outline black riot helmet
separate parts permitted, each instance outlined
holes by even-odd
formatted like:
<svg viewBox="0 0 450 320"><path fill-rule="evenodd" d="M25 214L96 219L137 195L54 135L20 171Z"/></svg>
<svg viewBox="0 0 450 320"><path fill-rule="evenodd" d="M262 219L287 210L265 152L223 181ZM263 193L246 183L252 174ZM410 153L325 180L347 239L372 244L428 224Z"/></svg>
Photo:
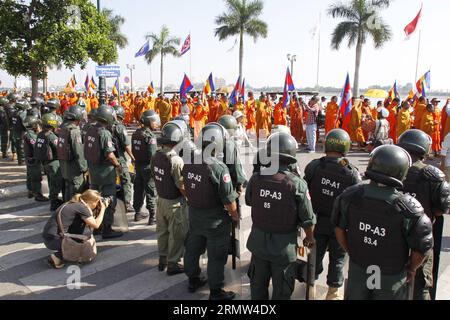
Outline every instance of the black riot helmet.
<svg viewBox="0 0 450 320"><path fill-rule="evenodd" d="M33 115L29 115L24 119L23 124L26 129L31 130L35 129L39 126L41 125L41 121L37 116Z"/></svg>
<svg viewBox="0 0 450 320"><path fill-rule="evenodd" d="M59 99L55 98L52 98L47 101L46 105L45 105L48 110L48 112L52 112L60 108L60 103Z"/></svg>
<svg viewBox="0 0 450 320"><path fill-rule="evenodd" d="M70 107L69 108L64 114L64 120L75 121L81 121L83 118L83 110L80 106L76 105Z"/></svg>
<svg viewBox="0 0 450 320"><path fill-rule="evenodd" d="M351 143L351 139L349 135L345 130L339 129L334 129L329 132L326 137L325 146L325 152L336 152L342 154L344 157L350 151Z"/></svg>
<svg viewBox="0 0 450 320"><path fill-rule="evenodd" d="M4 97L0 97L0 106L5 107L9 104L9 100L8 99Z"/></svg>
<svg viewBox="0 0 450 320"><path fill-rule="evenodd" d="M44 100L42 98L36 97L37 98L32 98L30 102L30 104L32 107L33 108L39 109L40 110L45 104Z"/></svg>
<svg viewBox="0 0 450 320"><path fill-rule="evenodd" d="M157 139L159 144L177 144L183 141L186 137L187 128L185 123L184 122L184 121L179 120L175 120L167 123L163 126L161 134L161 137Z"/></svg>
<svg viewBox="0 0 450 320"><path fill-rule="evenodd" d="M202 130L201 135L201 139L202 147L204 148L212 144L213 144L216 151L222 152L224 147L225 140L228 136L226 129L218 123L208 123Z"/></svg>
<svg viewBox="0 0 450 320"><path fill-rule="evenodd" d="M102 122L110 126L112 126L113 125L115 121L114 112L113 108L107 105L101 105L98 109L97 111L96 118L97 121Z"/></svg>
<svg viewBox="0 0 450 320"><path fill-rule="evenodd" d="M98 110L96 107L95 109L91 109L90 113L88 115L88 119L92 121L96 121L97 110Z"/></svg>
<svg viewBox="0 0 450 320"><path fill-rule="evenodd" d="M218 121L218 123L222 125L225 129L230 130L236 130L238 126L238 124L236 118L230 115L225 115L221 117L220 117Z"/></svg>
<svg viewBox="0 0 450 320"><path fill-rule="evenodd" d="M296 156L297 150L298 145L296 140L290 135L281 131L270 136L267 142L267 155L270 157L279 156L280 161L282 161L288 164L292 164L297 162Z"/></svg>
<svg viewBox="0 0 450 320"><path fill-rule="evenodd" d="M377 148L371 153L369 162L365 176L373 181L389 186L399 188L403 188L403 181L406 177L408 171L412 164L410 155L403 149L397 146L389 145L385 145Z"/></svg>
<svg viewBox="0 0 450 320"><path fill-rule="evenodd" d="M26 111L30 109L31 109L31 107L27 100L23 99L19 100L15 103L15 108L22 111Z"/></svg>
<svg viewBox="0 0 450 320"><path fill-rule="evenodd" d="M120 106L115 108L116 116L118 119L123 120L125 117L125 111L123 107Z"/></svg>
<svg viewBox="0 0 450 320"><path fill-rule="evenodd" d="M397 145L407 151L412 155L417 156L423 158L430 152L432 144L432 138L427 134L421 130L414 129L405 131L399 138Z"/></svg>
<svg viewBox="0 0 450 320"><path fill-rule="evenodd" d="M159 115L154 111L152 110L148 110L141 114L140 122L146 127L148 127L150 128L153 122L157 127L159 127L161 123Z"/></svg>

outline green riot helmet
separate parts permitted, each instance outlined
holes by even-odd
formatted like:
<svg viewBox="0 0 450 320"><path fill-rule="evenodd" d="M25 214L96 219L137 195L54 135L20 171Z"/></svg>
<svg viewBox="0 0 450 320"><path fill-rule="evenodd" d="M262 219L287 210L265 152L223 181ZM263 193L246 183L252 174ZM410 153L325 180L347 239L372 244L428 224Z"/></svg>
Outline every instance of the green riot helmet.
<svg viewBox="0 0 450 320"><path fill-rule="evenodd" d="M9 93L7 97L7 99L8 99L10 103L15 103L19 98L20 100L20 95L19 95L16 93Z"/></svg>
<svg viewBox="0 0 450 320"><path fill-rule="evenodd" d="M83 118L83 110L80 106L76 105L70 107L69 108L64 114L64 120L75 121L81 121Z"/></svg>
<svg viewBox="0 0 450 320"><path fill-rule="evenodd" d="M32 98L30 102L31 107L40 110L45 104L44 100L42 98L36 97L38 98Z"/></svg>
<svg viewBox="0 0 450 320"><path fill-rule="evenodd" d="M5 107L9 104L9 100L8 99L4 97L0 97L0 106Z"/></svg>
<svg viewBox="0 0 450 320"><path fill-rule="evenodd" d="M221 117L220 117L218 121L218 123L228 130L236 130L238 126L238 124L236 118L230 115L225 115Z"/></svg>
<svg viewBox="0 0 450 320"><path fill-rule="evenodd" d="M48 109L48 112L52 112L59 109L60 107L60 101L56 98L51 98L53 99L49 99L46 104L46 108Z"/></svg>
<svg viewBox="0 0 450 320"><path fill-rule="evenodd" d="M114 112L113 108L107 105L103 105L99 107L97 111L96 118L97 121L105 123L110 126L114 124L115 121Z"/></svg>
<svg viewBox="0 0 450 320"><path fill-rule="evenodd" d="M123 120L125 117L125 111L123 107L120 106L115 108L116 116L118 119Z"/></svg>
<svg viewBox="0 0 450 320"><path fill-rule="evenodd" d="M96 119L98 109L96 107L95 109L91 109L90 113L88 115L88 119L92 121L95 121Z"/></svg>
<svg viewBox="0 0 450 320"><path fill-rule="evenodd" d="M161 123L159 115L154 111L152 110L146 110L141 116L140 122L146 127L152 128L152 124L155 124L156 127L160 127Z"/></svg>
<svg viewBox="0 0 450 320"><path fill-rule="evenodd" d="M30 109L31 109L31 107L27 100L22 99L20 100L19 100L15 103L15 107L17 110L26 111Z"/></svg>
<svg viewBox="0 0 450 320"><path fill-rule="evenodd" d="M60 124L56 115L52 113L46 113L48 114L44 114L42 118L42 123L43 127L48 128L52 128L56 129L58 128Z"/></svg>
<svg viewBox="0 0 450 320"><path fill-rule="evenodd" d="M290 135L291 133L291 131L289 127L282 125L274 125L272 129L271 134L280 133L286 133Z"/></svg>
<svg viewBox="0 0 450 320"><path fill-rule="evenodd" d="M226 129L218 123L209 123L202 129L201 136L202 147L206 147L212 144L214 144L215 149L221 152L223 151L225 140L228 136Z"/></svg>
<svg viewBox="0 0 450 320"><path fill-rule="evenodd" d="M40 124L41 126L41 121L37 116L33 115L29 115L24 119L23 123L24 127L29 130L36 129Z"/></svg>
<svg viewBox="0 0 450 320"><path fill-rule="evenodd" d="M187 127L184 121L178 120L174 120L165 124L162 129L161 136L162 137L158 138L158 143L163 145L166 144L177 144L183 141L186 137Z"/></svg>
<svg viewBox="0 0 450 320"><path fill-rule="evenodd" d="M296 156L297 150L298 145L296 140L289 134L281 132L273 134L269 137L267 143L267 155L270 157L279 156L280 160L288 164L292 164L297 162Z"/></svg>
<svg viewBox="0 0 450 320"><path fill-rule="evenodd" d="M349 135L345 130L339 129L334 129L329 132L326 137L325 146L325 152L336 152L342 154L344 157L350 151L351 145L351 140Z"/></svg>
<svg viewBox="0 0 450 320"><path fill-rule="evenodd" d="M405 132L399 137L397 145L407 151L412 155L416 155L423 158L431 151L432 142L432 138L427 134L421 130L413 129Z"/></svg>
<svg viewBox="0 0 450 320"><path fill-rule="evenodd" d="M403 181L406 177L408 171L412 164L410 155L403 149L397 146L389 145L385 145L377 148L371 153L369 162L365 176L373 181L389 186L397 188L403 188Z"/></svg>

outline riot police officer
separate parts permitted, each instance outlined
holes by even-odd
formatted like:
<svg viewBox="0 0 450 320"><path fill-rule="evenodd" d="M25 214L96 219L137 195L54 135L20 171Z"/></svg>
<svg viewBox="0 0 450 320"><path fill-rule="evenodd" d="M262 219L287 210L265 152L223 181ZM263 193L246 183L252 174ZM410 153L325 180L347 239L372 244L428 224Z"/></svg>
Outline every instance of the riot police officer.
<svg viewBox="0 0 450 320"><path fill-rule="evenodd" d="M327 280L328 289L327 300L342 300L339 289L343 284L344 279L343 270L346 254L337 241L330 219L334 201L346 188L361 182L361 177L356 167L351 164L345 157L350 150L351 145L351 141L350 137L346 131L340 129L336 129L329 132L326 137L325 146L325 150L326 156L320 159L314 160L305 168L305 179L308 185L311 195L314 212L317 214L317 224L315 228L316 250L316 278L323 272L323 266L322 262L326 252L329 251L329 262Z"/></svg>
<svg viewBox="0 0 450 320"><path fill-rule="evenodd" d="M9 121L7 111L7 107L9 103L8 99L4 97L0 97L0 136L1 146L2 158L5 159L7 158L7 154L9 141L8 128L9 130Z"/></svg>
<svg viewBox="0 0 450 320"><path fill-rule="evenodd" d="M63 197L65 202L69 201L75 194L82 194L86 189L86 175L88 170L86 158L85 160L81 135L81 131L79 125L83 116L82 109L78 106L75 105L70 107L64 114L64 124L60 128L57 150L58 159L60 160L61 171L64 182L64 193Z"/></svg>
<svg viewBox="0 0 450 320"><path fill-rule="evenodd" d="M147 110L142 115L140 121L142 127L136 130L132 137L132 152L135 159L135 171L136 175L134 183L134 190L133 205L135 212L135 221L137 222L145 219L149 217L148 225L154 225L156 212L156 191L155 182L150 173L151 171L151 161L157 150L157 139L154 132L158 129L161 123L158 114L152 110ZM144 201L144 195L146 199L147 208L149 212L148 215L141 212Z"/></svg>
<svg viewBox="0 0 450 320"><path fill-rule="evenodd" d="M114 145L110 131L108 131L108 127L112 126L115 120L114 115L114 111L111 106L103 105L98 108L96 118L97 122L95 126L91 127L86 133L84 144L84 154L88 164L90 183L90 189L96 190L101 192L102 196L111 200L109 205L105 212L105 216L103 220L102 229L102 238L107 239L121 237L124 233L111 229L114 222L114 213L117 202L116 193L116 170L119 175L122 169L120 164L114 153L115 151Z"/></svg>
<svg viewBox="0 0 450 320"><path fill-rule="evenodd" d="M22 137L26 130L23 125L23 121L27 115L27 111L32 108L31 107L26 100L18 100L15 105L16 112L12 115L11 120L11 130L13 142L17 153L17 158L19 166L25 164L23 145L23 141Z"/></svg>
<svg viewBox="0 0 450 320"><path fill-rule="evenodd" d="M9 93L7 97L9 103L6 109L6 112L8 119L9 143L9 145L11 149L12 158L10 159L13 161L17 160L16 155L16 146L14 142L14 139L12 131L12 120L13 116L17 113L18 110L15 107L16 102L20 99L20 95L15 93Z"/></svg>
<svg viewBox="0 0 450 320"><path fill-rule="evenodd" d="M81 127L81 131L83 143L85 141L85 137L88 130L92 127L96 125L96 118L97 110L99 109L91 109L90 113L87 116L87 123L84 123Z"/></svg>
<svg viewBox="0 0 450 320"><path fill-rule="evenodd" d="M404 149L410 154L413 163L405 179L403 191L412 195L420 202L423 207L425 212L434 224L433 226L434 234L434 260L431 252L427 257L423 266L418 269L415 281L415 289L414 300L431 300L433 293L433 282L436 283L438 274L433 267L433 262L438 265L441 248L442 230L439 226L443 221L443 214L448 214L450 203L450 189L443 172L434 166L426 165L423 161L426 156L430 152L432 144L432 138L420 130L408 130L399 137L398 145ZM440 233L436 231L440 229Z"/></svg>
<svg viewBox="0 0 450 320"><path fill-rule="evenodd" d="M41 111L45 104L44 100L42 98L36 97L37 98L32 98L30 101L31 108L32 109L28 110L28 115L33 115L39 118L41 118Z"/></svg>
<svg viewBox="0 0 450 320"><path fill-rule="evenodd" d="M403 300L407 299L408 288L407 283L414 279L417 270L423 262L428 252L433 247L432 226L431 222L420 203L413 197L400 191L411 163L411 158L405 150L397 146L387 145L379 147L372 152L365 176L371 180L370 184L361 184L348 188L336 199L332 215L332 222L335 229L337 239L350 258L346 298L350 300Z"/></svg>
<svg viewBox="0 0 450 320"><path fill-rule="evenodd" d="M184 252L184 244L188 229L188 223L187 219L188 211L187 205L184 197L186 193L184 189L182 171L184 164L183 160L175 149L177 146L182 144L185 138L187 129L182 121L176 120L167 123L162 130L162 136L157 139L158 144L162 146L162 150L158 151L153 158L151 164L151 173L154 179L158 196L156 208L156 218L158 239L159 259L159 270L164 271L167 265L167 275L175 275L184 272L184 268L179 264Z"/></svg>
<svg viewBox="0 0 450 320"><path fill-rule="evenodd" d="M42 194L42 164L34 158L34 148L37 140L37 136L41 130L41 121L38 117L33 115L28 115L23 122L26 129L26 131L23 137L24 143L24 154L26 163L27 171L27 182L28 198L35 198L35 201L42 202L46 202L50 200Z"/></svg>
<svg viewBox="0 0 450 320"><path fill-rule="evenodd" d="M125 116L125 111L123 107L117 107L115 110L117 119L112 127L112 131L113 141L115 145L116 152L115 154L120 163L122 168L122 172L120 176L121 187L123 192L124 201L126 208L127 212L134 212L133 208L131 204L132 194L132 184L128 165L127 160L125 153L130 157L133 164L135 160L131 148L131 142L128 136L126 127L123 124L123 120Z"/></svg>
<svg viewBox="0 0 450 320"><path fill-rule="evenodd" d="M238 196L233 187L230 174L226 165L218 160L216 155L224 152L225 136L223 128L216 125L203 127L201 136L202 152L198 155L201 159L196 159L190 163L185 163L183 170L183 177L189 208L189 231L186 243L184 262L185 272L189 279L189 291L194 292L205 283L205 279L200 276L199 257L208 249L208 265L207 270L210 293L210 300L232 300L235 296L234 292L223 291L224 281L224 268L227 261L230 242L230 236L231 220L238 221L239 219L236 202Z"/></svg>
<svg viewBox="0 0 450 320"><path fill-rule="evenodd" d="M43 130L37 136L37 140L35 146L35 151L34 155L36 160L40 161L44 167L44 171L47 176L49 189L50 209L51 211L55 211L63 202L59 198L59 194L62 190L62 186L63 182L61 174L60 165L57 155L57 150L58 138L55 133L55 131L60 124L54 114L48 113L43 116L42 120Z"/></svg>
<svg viewBox="0 0 450 320"><path fill-rule="evenodd" d="M53 99L49 99L45 105L44 111L43 114L48 113L52 113L56 118L59 124L60 122L60 125L63 121L63 119L57 114L57 110L61 107L59 99L55 98L51 98Z"/></svg>
<svg viewBox="0 0 450 320"><path fill-rule="evenodd" d="M248 274L250 278L251 296L252 300L269 300L268 290L270 278L272 278L273 289L272 300L289 300L295 286L297 253L297 242L298 228L302 227L306 234L305 245L309 247L313 246L315 242L313 233L316 221L308 191L308 187L303 179L291 172L288 166L296 163L297 142L291 135L284 133L277 133L270 136L267 143L267 155L272 159L272 163L277 162L279 167L270 169L262 167L253 175L248 184L245 197L247 205L251 206L252 218L253 223L247 246L252 256Z"/></svg>

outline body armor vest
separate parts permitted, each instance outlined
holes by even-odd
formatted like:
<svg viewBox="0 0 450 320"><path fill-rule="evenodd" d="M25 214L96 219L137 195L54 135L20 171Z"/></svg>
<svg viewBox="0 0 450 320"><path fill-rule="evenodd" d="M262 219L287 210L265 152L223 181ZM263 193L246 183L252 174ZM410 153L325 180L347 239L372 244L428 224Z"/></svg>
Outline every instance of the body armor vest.
<svg viewBox="0 0 450 320"><path fill-rule="evenodd" d="M364 197L362 193L354 195L348 210L347 218L348 220L348 230L347 234L349 249L349 253L351 260L362 268L366 268L372 265L376 265L380 267L382 274L395 274L400 273L404 269L409 257L409 249L406 240L403 236L402 231L404 227L404 216L400 213L395 211L394 206L381 200L377 200Z"/></svg>
<svg viewBox="0 0 450 320"><path fill-rule="evenodd" d="M65 127L60 130L60 131L57 148L57 155L59 160L68 161L70 161L74 159L71 146L71 131L72 130Z"/></svg>
<svg viewBox="0 0 450 320"><path fill-rule="evenodd" d="M252 219L255 226L265 232L274 233L290 233L296 231L299 223L298 219L297 206L295 199L295 186L290 176L280 172L272 176L259 175L255 177L252 186Z"/></svg>
<svg viewBox="0 0 450 320"><path fill-rule="evenodd" d="M313 207L316 214L322 217L331 217L332 207L333 209L334 200L347 188L353 184L353 176L352 171L348 167L332 161L328 161L324 158L320 160L320 164L316 168L312 180L309 187L311 195Z"/></svg>
<svg viewBox="0 0 450 320"><path fill-rule="evenodd" d="M45 131L38 133L36 144L35 143L34 155L35 159L39 161L52 161L56 159L55 157L56 155L53 151L50 145L50 141L49 136L51 132L50 131L44 132Z"/></svg>
<svg viewBox="0 0 450 320"><path fill-rule="evenodd" d="M100 165L102 162L102 152L100 144L100 131L105 129L103 128L95 126L90 127L86 133L84 144L84 154L87 161L95 165Z"/></svg>
<svg viewBox="0 0 450 320"><path fill-rule="evenodd" d="M222 205L216 187L212 183L210 179L211 169L209 165L205 164L185 164L183 171L183 177L187 196L190 207L201 209L211 209L223 206Z"/></svg>
<svg viewBox="0 0 450 320"><path fill-rule="evenodd" d="M147 135L143 129L138 129L133 133L132 138L132 152L135 158L136 162L140 164L147 165L150 163L150 156L148 150L148 143L149 143Z"/></svg>
<svg viewBox="0 0 450 320"><path fill-rule="evenodd" d="M152 169L155 179L155 183L158 195L159 196L165 199L172 200L176 199L182 196L181 192L175 184L175 182L171 174L171 161L170 157L161 152L157 152L153 160L152 165Z"/></svg>
<svg viewBox="0 0 450 320"><path fill-rule="evenodd" d="M24 153L26 158L29 159L33 159L34 157L34 148L36 144L37 138L33 136L29 133L27 132L24 136Z"/></svg>
<svg viewBox="0 0 450 320"><path fill-rule="evenodd" d="M418 200L421 204L424 209L424 211L427 215L433 222L432 205L432 200L430 190L430 185L423 175L423 169L418 168L414 166L409 169L406 179L403 183L403 191L409 194Z"/></svg>

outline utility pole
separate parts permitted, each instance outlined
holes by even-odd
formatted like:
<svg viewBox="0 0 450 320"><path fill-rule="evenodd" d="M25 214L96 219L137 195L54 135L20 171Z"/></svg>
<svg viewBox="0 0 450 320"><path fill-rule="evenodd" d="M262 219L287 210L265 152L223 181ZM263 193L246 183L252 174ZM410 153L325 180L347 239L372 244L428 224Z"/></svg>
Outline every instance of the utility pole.
<svg viewBox="0 0 450 320"><path fill-rule="evenodd" d="M99 97L99 104L100 106L106 104L106 98L107 94L106 87L106 78L104 77L99 77L99 91L98 89ZM97 0L97 9L100 14L101 12L101 5L100 0Z"/></svg>
<svg viewBox="0 0 450 320"><path fill-rule="evenodd" d="M135 65L133 64L129 65L131 64L127 64L127 69L131 70L130 71L130 75L131 87L131 92L133 92L133 70L135 69Z"/></svg>
<svg viewBox="0 0 450 320"><path fill-rule="evenodd" d="M293 78L294 70L294 62L296 62L297 56L295 55L288 54L287 57L288 61L290 61L291 65L291 75Z"/></svg>

